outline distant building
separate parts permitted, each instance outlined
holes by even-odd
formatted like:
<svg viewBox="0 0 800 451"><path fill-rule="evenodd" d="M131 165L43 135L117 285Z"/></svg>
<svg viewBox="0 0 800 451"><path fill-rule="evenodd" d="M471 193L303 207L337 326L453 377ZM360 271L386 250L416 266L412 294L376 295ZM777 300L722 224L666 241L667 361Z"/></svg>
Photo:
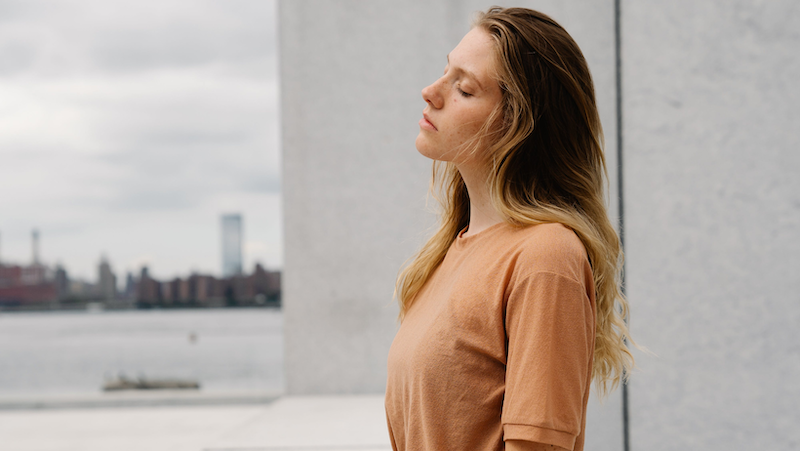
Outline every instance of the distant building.
<svg viewBox="0 0 800 451"><path fill-rule="evenodd" d="M55 302L59 296L56 284L51 275L43 265L36 264L30 266L8 265L0 265L0 307L35 306Z"/></svg>
<svg viewBox="0 0 800 451"><path fill-rule="evenodd" d="M35 285L39 285L44 283L47 275L47 268L39 263L34 263L33 265L21 267L20 277L20 281L22 285L30 286Z"/></svg>
<svg viewBox="0 0 800 451"><path fill-rule="evenodd" d="M148 268L145 265L141 270L140 276L137 289L137 301L140 306L147 307L154 305L160 301L160 284L150 277Z"/></svg>
<svg viewBox="0 0 800 451"><path fill-rule="evenodd" d="M98 282L99 294L102 300L111 301L115 300L117 297L117 284L116 275L114 274L106 257L103 256L98 267Z"/></svg>
<svg viewBox="0 0 800 451"><path fill-rule="evenodd" d="M97 300L96 298L98 290L97 285L81 280L70 280L69 282L68 297L83 300Z"/></svg>
<svg viewBox="0 0 800 451"><path fill-rule="evenodd" d="M50 305L58 301L60 294L55 274L39 261L39 233L35 228L32 232L32 262L29 266L11 265L0 265L0 307L29 307L38 308L44 305Z"/></svg>
<svg viewBox="0 0 800 451"><path fill-rule="evenodd" d="M128 300L136 298L137 288L137 283L132 273L128 270L126 277L125 290L124 288L123 297Z"/></svg>
<svg viewBox="0 0 800 451"><path fill-rule="evenodd" d="M57 297L59 300L63 300L67 298L70 293L70 281L69 276L65 268L59 264L56 266L54 276L54 282L56 287Z"/></svg>
<svg viewBox="0 0 800 451"><path fill-rule="evenodd" d="M174 304L176 300L175 298L176 294L174 280L170 281L159 282L160 298L160 304L168 307Z"/></svg>
<svg viewBox="0 0 800 451"><path fill-rule="evenodd" d="M194 274L190 276L190 290L192 298L202 305L206 305L211 300L217 297L216 294L216 279L211 276L200 275L198 274Z"/></svg>
<svg viewBox="0 0 800 451"><path fill-rule="evenodd" d="M229 214L222 216L221 220L222 242L222 269L223 277L230 277L242 274L242 218L240 214Z"/></svg>
<svg viewBox="0 0 800 451"><path fill-rule="evenodd" d="M39 245L39 240L40 238L38 229L32 229L32 265L36 266L40 264Z"/></svg>
<svg viewBox="0 0 800 451"><path fill-rule="evenodd" d="M192 300L191 293L191 287L189 279L178 279L178 298L180 302L187 302Z"/></svg>
<svg viewBox="0 0 800 451"><path fill-rule="evenodd" d="M275 302L279 302L281 293L281 273L278 271L266 271L260 264L256 264L253 274L247 278L247 287L245 294L247 297L259 300Z"/></svg>

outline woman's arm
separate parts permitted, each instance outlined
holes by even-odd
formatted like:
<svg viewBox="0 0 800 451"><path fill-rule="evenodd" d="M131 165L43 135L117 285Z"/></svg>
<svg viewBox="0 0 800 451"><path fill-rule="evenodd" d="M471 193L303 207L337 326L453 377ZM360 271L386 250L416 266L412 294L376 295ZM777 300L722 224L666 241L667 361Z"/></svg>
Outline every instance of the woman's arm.
<svg viewBox="0 0 800 451"><path fill-rule="evenodd" d="M505 451L568 451L566 449L553 445L521 440L507 440L505 443Z"/></svg>

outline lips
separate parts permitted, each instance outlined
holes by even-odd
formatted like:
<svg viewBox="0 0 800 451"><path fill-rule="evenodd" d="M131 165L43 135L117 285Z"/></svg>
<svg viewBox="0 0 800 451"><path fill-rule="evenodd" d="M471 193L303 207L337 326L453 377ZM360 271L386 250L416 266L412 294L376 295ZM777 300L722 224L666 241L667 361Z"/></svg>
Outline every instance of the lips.
<svg viewBox="0 0 800 451"><path fill-rule="evenodd" d="M438 131L438 130L430 119L427 114L423 113L423 117L420 121L420 126L425 128L429 128L433 130L434 131Z"/></svg>

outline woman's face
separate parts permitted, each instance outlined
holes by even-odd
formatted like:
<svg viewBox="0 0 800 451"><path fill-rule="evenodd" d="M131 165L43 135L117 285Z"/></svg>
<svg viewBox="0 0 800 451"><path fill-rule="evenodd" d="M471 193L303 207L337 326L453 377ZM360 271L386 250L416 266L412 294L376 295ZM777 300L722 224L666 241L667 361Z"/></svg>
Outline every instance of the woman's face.
<svg viewBox="0 0 800 451"><path fill-rule="evenodd" d="M495 58L492 38L484 29L476 27L466 34L459 44L448 56L448 62L442 77L421 91L427 105L423 112L423 117L420 121L420 132L416 140L416 147L421 154L432 159L452 162L460 165L478 162L480 156L466 152L466 146L482 127L491 113L502 98L501 90L493 75L495 70Z"/></svg>

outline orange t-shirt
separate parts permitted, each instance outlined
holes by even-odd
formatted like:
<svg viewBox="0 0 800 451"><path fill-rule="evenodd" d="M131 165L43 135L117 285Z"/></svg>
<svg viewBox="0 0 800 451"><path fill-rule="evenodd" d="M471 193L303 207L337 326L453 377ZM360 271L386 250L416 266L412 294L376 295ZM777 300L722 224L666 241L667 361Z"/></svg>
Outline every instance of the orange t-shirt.
<svg viewBox="0 0 800 451"><path fill-rule="evenodd" d="M595 334L595 298L593 277L584 246L572 230L560 224L544 224L522 228L500 223L472 236L459 236L406 314L389 352L386 412L392 447L398 451L475 451L504 450L504 440L523 440L555 445L570 450L583 450L586 408L590 390Z"/></svg>

